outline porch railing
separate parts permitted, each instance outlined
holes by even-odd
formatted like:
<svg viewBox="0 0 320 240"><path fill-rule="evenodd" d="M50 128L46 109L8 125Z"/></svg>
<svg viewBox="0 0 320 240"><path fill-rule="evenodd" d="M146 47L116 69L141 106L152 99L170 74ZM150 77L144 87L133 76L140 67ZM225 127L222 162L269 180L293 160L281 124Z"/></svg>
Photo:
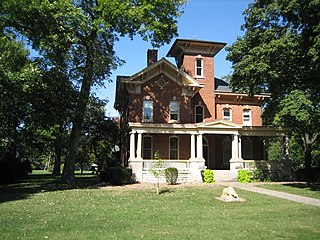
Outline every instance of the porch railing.
<svg viewBox="0 0 320 240"><path fill-rule="evenodd" d="M177 160L161 159L161 160L163 163L163 169L171 167L174 167L178 169L179 170L188 170L190 167L190 161L188 160ZM150 160L143 160L143 170L148 171L146 170L152 169L157 161L158 160L152 159Z"/></svg>

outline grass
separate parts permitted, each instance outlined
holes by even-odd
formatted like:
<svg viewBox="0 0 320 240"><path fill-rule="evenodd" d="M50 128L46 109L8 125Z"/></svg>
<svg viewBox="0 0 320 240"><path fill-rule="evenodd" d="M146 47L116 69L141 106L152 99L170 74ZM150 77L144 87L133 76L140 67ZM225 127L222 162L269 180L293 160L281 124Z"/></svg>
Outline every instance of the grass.
<svg viewBox="0 0 320 240"><path fill-rule="evenodd" d="M245 202L224 203L214 199L222 193L222 188L215 184L198 187L170 188L163 194L157 196L155 189L145 190L129 190L101 189L91 186L98 180L90 175L80 178L77 184L73 186L67 186L60 184L58 178L43 174L41 175L32 175L25 181L0 188L0 239L147 239L274 239L320 239L320 208L239 190L237 191L241 198L247 199Z"/></svg>
<svg viewBox="0 0 320 240"><path fill-rule="evenodd" d="M259 185L259 187L273 190L287 192L287 193L299 195L313 198L320 199L320 184L318 183L290 183L286 184L267 184Z"/></svg>

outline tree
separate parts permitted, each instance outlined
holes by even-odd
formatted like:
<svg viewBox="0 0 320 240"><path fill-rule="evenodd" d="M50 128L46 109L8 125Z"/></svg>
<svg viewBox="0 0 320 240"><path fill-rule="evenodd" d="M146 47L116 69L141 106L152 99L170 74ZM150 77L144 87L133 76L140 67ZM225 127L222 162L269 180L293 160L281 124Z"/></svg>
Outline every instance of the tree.
<svg viewBox="0 0 320 240"><path fill-rule="evenodd" d="M81 0L77 1L65 0L52 1L32 0L5 0L0 3L1 16L6 25L26 37L35 49L47 59L52 65L61 68L72 81L77 92L76 104L72 121L72 128L69 145L69 153L64 168L62 178L63 182L72 182L74 178L74 170L77 149L91 88L94 85L103 85L103 81L109 77L112 70L124 63L116 55L114 51L114 43L122 36L127 35L131 38L138 34L145 40L150 41L153 46L159 46L170 41L177 33L176 18L181 15L180 6L186 1L182 0L125 0L121 1L115 0Z"/></svg>
<svg viewBox="0 0 320 240"><path fill-rule="evenodd" d="M284 97L281 101L279 105L279 111L275 117L275 123L279 125L286 126L291 126L296 133L298 133L302 140L303 144L305 163L305 168L310 169L312 160L312 146L316 141L320 133L320 127L319 123L320 115L320 107L319 103L315 103L310 100L310 96L308 96L308 92L304 92L300 90L294 90L288 95Z"/></svg>
<svg viewBox="0 0 320 240"><path fill-rule="evenodd" d="M305 109L300 115L301 106L311 111L319 106L320 100L320 86L319 82L320 76L320 4L318 0L258 0L249 5L244 13L245 22L241 29L245 31L244 36L238 38L236 42L227 48L229 52L226 58L232 62L233 72L231 84L235 89L252 94L269 91L272 95L266 105L264 116L267 122L272 123L277 113L277 124L285 124L301 135L308 136L313 136L317 135L319 120L312 116L313 112L306 113ZM304 99L304 103L299 103L292 97L300 95L298 99ZM311 146L308 142L313 140L303 137L307 148ZM306 161L306 167L310 166L310 159ZM285 101L290 101L292 105L288 105ZM304 126L311 126L310 130ZM299 113L298 115L293 115L294 112ZM305 153L309 155L308 149ZM308 104L313 105L312 109ZM294 117L291 122L290 117ZM308 155L304 159L309 159Z"/></svg>

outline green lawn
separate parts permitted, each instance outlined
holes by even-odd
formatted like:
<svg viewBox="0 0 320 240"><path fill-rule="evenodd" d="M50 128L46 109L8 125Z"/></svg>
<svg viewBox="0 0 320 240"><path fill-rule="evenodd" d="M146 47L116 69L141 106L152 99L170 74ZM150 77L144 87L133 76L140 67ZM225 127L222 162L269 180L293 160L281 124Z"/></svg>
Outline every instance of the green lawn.
<svg viewBox="0 0 320 240"><path fill-rule="evenodd" d="M320 199L320 184L318 183L289 183L287 184L267 184L259 185L259 187L260 187L273 190L286 192L289 193L299 195L313 198Z"/></svg>
<svg viewBox="0 0 320 240"><path fill-rule="evenodd" d="M214 199L221 194L223 188L214 184L197 187L192 187L170 189L161 195L155 194L155 189L145 190L126 190L102 189L89 187L97 181L89 175L84 175L75 186L71 187L59 184L58 178L47 175L31 175L28 179L29 183L23 182L0 188L0 239L144 239L320 239L320 208L248 192L238 190L240 197L247 200L243 202L224 203Z"/></svg>

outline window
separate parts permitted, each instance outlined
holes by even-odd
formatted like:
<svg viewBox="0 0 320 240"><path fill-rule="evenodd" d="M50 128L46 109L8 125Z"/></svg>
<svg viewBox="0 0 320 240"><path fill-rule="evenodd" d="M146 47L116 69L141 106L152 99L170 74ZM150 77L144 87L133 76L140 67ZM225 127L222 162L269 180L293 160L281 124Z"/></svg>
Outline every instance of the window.
<svg viewBox="0 0 320 240"><path fill-rule="evenodd" d="M204 116L204 110L203 106L199 106L201 105L195 107L195 121L196 123L200 122L203 122Z"/></svg>
<svg viewBox="0 0 320 240"><path fill-rule="evenodd" d="M180 107L179 102L175 101L171 101L169 107L170 121L176 122L174 121L179 121L179 111Z"/></svg>
<svg viewBox="0 0 320 240"><path fill-rule="evenodd" d="M169 147L170 159L178 159L179 155L179 138L177 137L170 137L169 142Z"/></svg>
<svg viewBox="0 0 320 240"><path fill-rule="evenodd" d="M153 104L152 100L144 100L143 105L143 121L148 122L152 122L153 120Z"/></svg>
<svg viewBox="0 0 320 240"><path fill-rule="evenodd" d="M232 112L230 108L224 108L223 111L223 120L232 121Z"/></svg>
<svg viewBox="0 0 320 240"><path fill-rule="evenodd" d="M203 77L203 59L199 58L197 58L195 63L196 67L195 65L195 70L196 74L195 75L199 77Z"/></svg>
<svg viewBox="0 0 320 240"><path fill-rule="evenodd" d="M152 159L152 137L148 136L144 136L143 139L143 159Z"/></svg>
<svg viewBox="0 0 320 240"><path fill-rule="evenodd" d="M243 126L252 126L251 111L250 109L244 109L243 112Z"/></svg>

